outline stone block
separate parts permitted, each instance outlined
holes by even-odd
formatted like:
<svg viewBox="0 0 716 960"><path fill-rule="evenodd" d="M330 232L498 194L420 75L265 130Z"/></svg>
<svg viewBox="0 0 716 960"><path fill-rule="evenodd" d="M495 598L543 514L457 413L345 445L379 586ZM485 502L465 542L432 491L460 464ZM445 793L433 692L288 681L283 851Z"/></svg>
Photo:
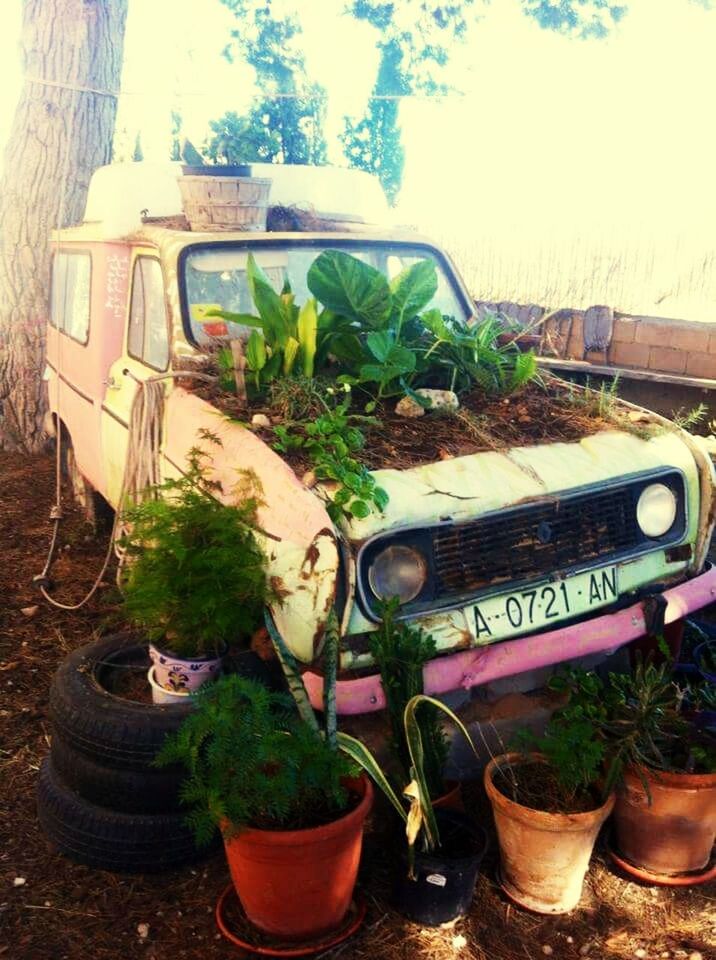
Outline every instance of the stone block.
<svg viewBox="0 0 716 960"><path fill-rule="evenodd" d="M612 343L633 343L635 340L638 322L631 318L620 317L615 319L612 339Z"/></svg>
<svg viewBox="0 0 716 960"><path fill-rule="evenodd" d="M648 369L649 361L650 348L647 344L633 343L625 343L617 342L612 344L609 353L609 359L611 364L618 366L641 368Z"/></svg>
<svg viewBox="0 0 716 960"><path fill-rule="evenodd" d="M710 336L708 349L708 353L716 355L716 334L711 334Z"/></svg>
<svg viewBox="0 0 716 960"><path fill-rule="evenodd" d="M687 360L689 355L684 351L678 350L668 347L652 346L650 350L649 361L649 369L657 371L662 371L680 374L685 373Z"/></svg>
<svg viewBox="0 0 716 960"><path fill-rule="evenodd" d="M658 322L647 318L643 318L638 321L635 336L635 342L649 345L655 347L669 347L671 344L671 328L669 324L665 322Z"/></svg>
<svg viewBox="0 0 716 960"><path fill-rule="evenodd" d="M698 352L703 353L708 351L710 335L708 331L698 322L694 322L689 324L676 324L672 327L671 334L671 347L689 352Z"/></svg>
<svg viewBox="0 0 716 960"><path fill-rule="evenodd" d="M710 353L693 353L688 356L686 370L687 375L701 378L716 379L716 354Z"/></svg>

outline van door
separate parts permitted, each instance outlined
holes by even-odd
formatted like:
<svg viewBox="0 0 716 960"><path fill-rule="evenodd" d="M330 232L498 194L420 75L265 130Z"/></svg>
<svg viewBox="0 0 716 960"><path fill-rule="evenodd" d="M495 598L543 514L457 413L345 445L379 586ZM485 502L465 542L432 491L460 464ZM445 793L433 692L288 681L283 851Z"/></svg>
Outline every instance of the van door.
<svg viewBox="0 0 716 960"><path fill-rule="evenodd" d="M110 369L102 409L102 448L107 476L108 498L114 507L118 506L128 447L128 432L132 406L139 382L167 371L169 366L169 334L163 274L155 249L136 248L132 254L130 289L123 353Z"/></svg>

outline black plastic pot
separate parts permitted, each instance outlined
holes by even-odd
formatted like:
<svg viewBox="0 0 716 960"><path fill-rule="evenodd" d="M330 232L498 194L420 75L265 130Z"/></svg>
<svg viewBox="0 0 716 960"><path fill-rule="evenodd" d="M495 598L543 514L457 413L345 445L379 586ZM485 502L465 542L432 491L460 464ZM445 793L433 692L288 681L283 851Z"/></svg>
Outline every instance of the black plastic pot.
<svg viewBox="0 0 716 960"><path fill-rule="evenodd" d="M486 851L488 839L486 831L464 814L451 810L437 809L435 813L441 840L441 849L428 855L415 850L414 880L408 876L407 862L403 863L394 888L394 905L405 917L424 926L436 926L453 920L469 911L480 865Z"/></svg>
<svg viewBox="0 0 716 960"><path fill-rule="evenodd" d="M182 174L185 176L208 176L241 177L248 177L252 176L252 166L247 164L233 165L206 165L182 165Z"/></svg>

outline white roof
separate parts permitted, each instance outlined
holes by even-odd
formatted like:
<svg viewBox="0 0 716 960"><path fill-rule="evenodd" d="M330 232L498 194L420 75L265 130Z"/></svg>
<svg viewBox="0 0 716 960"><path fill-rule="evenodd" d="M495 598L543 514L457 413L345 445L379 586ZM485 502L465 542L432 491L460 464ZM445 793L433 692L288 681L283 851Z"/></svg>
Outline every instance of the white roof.
<svg viewBox="0 0 716 960"><path fill-rule="evenodd" d="M92 177L88 193L84 222L102 223L102 233L106 238L126 236L142 226L142 216L167 217L182 214L182 204L177 180L181 173L181 164L172 162L160 163L143 161L112 164L99 168ZM272 179L270 205L296 206L306 208L329 219L347 218L373 224L390 223L390 211L377 178L362 171L330 166L251 164L253 175Z"/></svg>

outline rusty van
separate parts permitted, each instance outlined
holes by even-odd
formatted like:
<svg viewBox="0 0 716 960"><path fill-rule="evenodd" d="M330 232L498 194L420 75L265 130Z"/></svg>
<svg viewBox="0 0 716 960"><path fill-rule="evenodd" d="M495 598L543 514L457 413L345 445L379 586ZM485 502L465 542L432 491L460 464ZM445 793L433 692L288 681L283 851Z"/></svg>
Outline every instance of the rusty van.
<svg viewBox="0 0 716 960"><path fill-rule="evenodd" d="M321 702L321 677L312 667L319 655L328 612L335 603L341 620L341 676L336 699L341 713L365 714L384 706L382 689L362 640L378 620L370 570L419 553L425 580L401 607L401 617L418 620L435 638L439 655L425 667L425 690L440 695L592 654L605 654L716 599L716 574L705 561L712 529L713 466L704 449L685 432L667 428L646 439L612 428L571 443L552 443L477 453L418 466L379 470L379 484L390 495L387 507L335 529L322 502L267 443L246 427L218 416L211 404L169 378L162 380L164 393L160 470L165 477L180 474L201 427L218 433L223 444L213 459L216 478L230 491L237 468L251 467L263 486L262 520L272 572L285 586L285 597L273 612L278 629L305 670L305 682L315 703ZM272 202L310 204L332 222L331 232L196 232L172 226L171 218L182 213L175 166L138 163L101 168L91 181L84 223L55 233L46 372L51 428L63 431L76 490L118 507L127 452L130 410L141 381L167 374L198 351L205 333L194 308L208 301L231 311L249 308L245 271L249 251L278 288L289 273L295 286L321 250L344 249L389 273L425 257L435 262L439 280L433 306L468 323L474 314L472 299L444 251L408 232L370 226L385 216L377 186L367 174L333 169L262 167L259 175L273 178Z"/></svg>

